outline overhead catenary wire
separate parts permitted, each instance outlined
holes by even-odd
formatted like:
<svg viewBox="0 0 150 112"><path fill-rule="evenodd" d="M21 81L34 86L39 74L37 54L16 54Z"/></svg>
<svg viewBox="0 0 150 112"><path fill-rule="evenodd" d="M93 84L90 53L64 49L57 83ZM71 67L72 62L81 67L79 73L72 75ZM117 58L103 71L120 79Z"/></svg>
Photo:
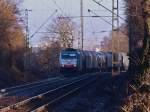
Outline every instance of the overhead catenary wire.
<svg viewBox="0 0 150 112"><path fill-rule="evenodd" d="M55 0L52 0L52 1L61 12L63 14L64 13L63 9L59 6Z"/></svg>
<svg viewBox="0 0 150 112"><path fill-rule="evenodd" d="M41 28L54 16L57 12L58 10L57 9L45 20L47 21L43 21L45 22L39 26L41 27L37 28L37 30L29 37L32 38L34 37L36 33L38 33Z"/></svg>
<svg viewBox="0 0 150 112"><path fill-rule="evenodd" d="M96 14L95 12L89 9L87 10L93 13L93 14L95 14L95 17L100 17L100 19L101 19L110 25L112 25L112 23L104 19L104 18L102 18L103 16L100 16ZM120 32L125 35L128 35L123 32L123 31L119 30L119 28L118 29ZM118 17L120 17L119 15L114 13L115 15L118 15ZM112 16L108 16L108 17L112 17ZM125 20L124 18L121 17L123 19ZM110 10L113 13L110 9L107 9ZM104 6L105 8L107 8ZM94 1L94 0L93 0ZM101 5L102 5L102 4ZM105 17L105 16L104 16ZM107 17L107 16L106 17Z"/></svg>
<svg viewBox="0 0 150 112"><path fill-rule="evenodd" d="M102 20L104 21L110 25L112 25L112 23L111 23L100 16L99 16L94 12L92 10L88 9L89 14L90 12L94 14L94 15L98 17Z"/></svg>
<svg viewBox="0 0 150 112"><path fill-rule="evenodd" d="M111 10L103 5L99 2L96 1L96 0L92 0L99 5L113 14L117 16L121 19L125 21L126 21L124 18L115 13Z"/></svg>
<svg viewBox="0 0 150 112"><path fill-rule="evenodd" d="M105 15L99 16L100 15L95 16L97 15L93 16L95 15L91 16L83 15L85 16L82 16L84 18L88 18L101 17L108 18L112 18L112 16ZM80 16L62 16L58 18L71 18L73 19L77 18L77 19L81 17L81 16Z"/></svg>
<svg viewBox="0 0 150 112"><path fill-rule="evenodd" d="M97 38L95 34L95 30L91 17L90 19L90 23L93 31L92 32L93 34L96 38L97 41ZM89 16L91 16L91 13L89 11Z"/></svg>

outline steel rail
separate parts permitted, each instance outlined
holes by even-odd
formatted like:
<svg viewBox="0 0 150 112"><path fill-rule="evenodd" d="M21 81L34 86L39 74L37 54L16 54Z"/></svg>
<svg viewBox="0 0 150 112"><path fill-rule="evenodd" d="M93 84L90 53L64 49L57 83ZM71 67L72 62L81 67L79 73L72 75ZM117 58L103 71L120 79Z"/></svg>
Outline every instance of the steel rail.
<svg viewBox="0 0 150 112"><path fill-rule="evenodd" d="M80 81L82 81L88 78L90 76L86 77L88 76L84 77L82 78L84 79L76 79L78 78L74 79L76 81L66 84L64 84L64 85L51 90L46 92L42 94L40 94L38 95L25 100L17 103L4 108L0 109L0 112L6 112L11 110L14 109L16 110L17 109L20 107L26 106L27 103L31 103L32 101L37 100L43 97L44 95L49 94L56 91L57 90L64 88L68 86L76 83Z"/></svg>
<svg viewBox="0 0 150 112"><path fill-rule="evenodd" d="M41 112L47 109L48 109L49 106L55 103L68 96L74 93L80 89L87 86L95 81L97 79L91 79L91 80L84 84L79 86L80 87L77 87L73 89L72 89L66 93L60 96L59 96L53 100L42 106L37 108L37 109L32 110L31 112Z"/></svg>
<svg viewBox="0 0 150 112"><path fill-rule="evenodd" d="M2 89L1 88L0 93L9 92L7 91L12 91L14 89L19 89L25 87L34 85L45 82L46 81L50 81L50 79L53 80L54 79L58 79L56 78L51 78L53 79L50 78L45 80L44 80L31 83L23 84L24 85L15 86L7 88Z"/></svg>
<svg viewBox="0 0 150 112"><path fill-rule="evenodd" d="M31 89L35 87L42 86L42 84L45 85L50 83L54 83L58 81L68 80L66 78L62 79L61 79L57 77L58 78L52 78L51 80L51 78L44 80L32 83L30 83L26 84L13 87L2 89L1 88L0 95L0 99L6 96L8 96L15 93L24 91L30 89ZM82 77L83 76L78 76L80 77L76 77L72 78L72 80L75 79ZM60 80L57 80L58 79Z"/></svg>
<svg viewBox="0 0 150 112"><path fill-rule="evenodd" d="M66 79L52 79L54 80L49 80L45 82L44 81L42 82L38 82L33 84L33 83L28 85L22 86L18 88L19 87L15 88L11 88L10 90L7 90L7 92L3 93L0 94L0 98L6 97L9 96L13 96L11 95L16 94L20 92L21 92L35 88L46 85L50 84L55 83L58 81L64 80Z"/></svg>

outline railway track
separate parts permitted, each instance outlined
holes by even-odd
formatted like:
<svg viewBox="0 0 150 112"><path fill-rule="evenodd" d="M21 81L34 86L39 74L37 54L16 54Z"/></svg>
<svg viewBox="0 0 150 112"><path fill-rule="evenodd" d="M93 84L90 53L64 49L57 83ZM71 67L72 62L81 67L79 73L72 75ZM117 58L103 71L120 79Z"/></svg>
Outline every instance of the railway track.
<svg viewBox="0 0 150 112"><path fill-rule="evenodd" d="M60 78L57 77L55 78L51 78L39 81L37 81L33 83L29 83L17 86L6 88L0 90L1 95L3 93L9 92L15 89L18 89L16 90L20 89L32 86L36 85L50 81L55 80Z"/></svg>
<svg viewBox="0 0 150 112"><path fill-rule="evenodd" d="M90 75L88 76L84 76L76 78L75 78L64 84L60 86L55 88L56 89L52 89L46 92L35 96L27 99L23 101L17 103L1 109L0 112L39 112L44 110L50 105L60 100L65 97L66 97L71 94L84 87L96 80L96 76L94 75Z"/></svg>
<svg viewBox="0 0 150 112"><path fill-rule="evenodd" d="M40 81L32 83L22 85L8 88L2 89L0 91L0 98L11 96L17 95L22 92L25 94L25 93L23 92L28 91L32 89L36 89L42 87L40 86L45 86L50 84L55 83L58 81L64 80L65 79L55 78L51 78L49 79Z"/></svg>
<svg viewBox="0 0 150 112"><path fill-rule="evenodd" d="M68 78L62 78L64 77L56 78L52 78L41 81L28 84L18 86L9 88L6 88L5 91L1 92L0 97L1 95L0 102L0 109L8 106L14 104L23 100L25 100L31 97L33 97L39 94L41 94L48 91L56 88L60 86L73 81L81 77L82 77L81 75L80 77Z"/></svg>
<svg viewBox="0 0 150 112"><path fill-rule="evenodd" d="M52 89L65 83L67 83L74 80L78 78L79 78L81 77L77 77L73 78L68 78L70 79L64 78L54 78L41 81L32 83L19 86L9 88L3 89L0 90L1 91L0 94L0 99L5 97L9 97L13 96L22 97L22 96L31 97L37 94L40 94L41 92L48 91L50 89Z"/></svg>

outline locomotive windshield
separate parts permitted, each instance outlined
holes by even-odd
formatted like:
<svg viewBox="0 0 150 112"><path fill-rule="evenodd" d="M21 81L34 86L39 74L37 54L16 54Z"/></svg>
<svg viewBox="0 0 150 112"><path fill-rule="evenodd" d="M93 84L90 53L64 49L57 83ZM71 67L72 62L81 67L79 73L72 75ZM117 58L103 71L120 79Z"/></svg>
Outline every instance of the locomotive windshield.
<svg viewBox="0 0 150 112"><path fill-rule="evenodd" d="M68 54L62 54L61 58L62 56L62 59L76 59L77 58L76 54L70 54L72 53Z"/></svg>

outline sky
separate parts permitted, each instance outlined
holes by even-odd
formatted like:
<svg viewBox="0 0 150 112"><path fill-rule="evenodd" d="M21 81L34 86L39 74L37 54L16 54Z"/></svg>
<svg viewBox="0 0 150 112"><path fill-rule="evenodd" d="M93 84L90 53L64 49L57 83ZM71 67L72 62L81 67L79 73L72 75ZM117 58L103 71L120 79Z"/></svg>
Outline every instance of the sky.
<svg viewBox="0 0 150 112"><path fill-rule="evenodd" d="M50 23L52 22L51 20L60 14L65 14L71 16L80 16L80 0L23 0L23 2L20 7L21 10L27 9L31 10L28 17L29 19L29 34L31 35L37 30L40 25L44 23L47 18L48 18L57 8L58 12L50 18L52 19L48 21L40 30L40 32L45 31ZM84 47L88 47L89 44L93 43L99 45L103 37L109 35L111 31L111 25L107 23L99 18L84 18ZM83 0L83 10L84 16L90 16L95 14L91 14L88 11L88 9L93 10L97 15L102 16L111 16L112 14L108 11L101 7L97 4L91 0ZM31 44L34 46L38 45L41 41L40 37L41 38L44 38L44 34L37 33L32 39L30 39ZM112 8L112 0L96 0L98 1L105 6L110 9ZM123 16L124 12L124 5L123 0L119 0L119 5L120 15ZM80 18L74 18L73 21L80 25ZM105 18L106 20L111 22L111 18ZM122 19L121 21L120 19L120 26L123 22ZM101 31L105 31L106 32L101 32ZM93 33L93 32L97 32L98 33ZM24 17L24 12L23 15Z"/></svg>

